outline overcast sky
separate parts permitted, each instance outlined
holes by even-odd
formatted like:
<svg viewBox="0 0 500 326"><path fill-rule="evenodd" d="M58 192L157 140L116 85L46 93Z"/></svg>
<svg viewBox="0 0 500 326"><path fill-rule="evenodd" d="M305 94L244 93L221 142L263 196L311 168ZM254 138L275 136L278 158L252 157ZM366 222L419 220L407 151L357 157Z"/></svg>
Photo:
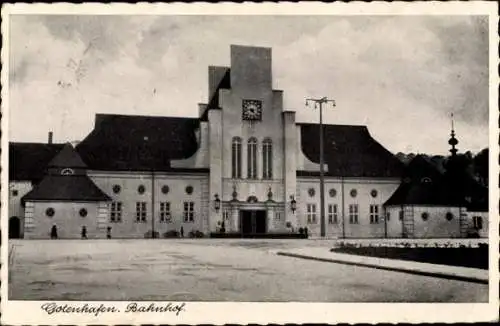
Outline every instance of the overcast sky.
<svg viewBox="0 0 500 326"><path fill-rule="evenodd" d="M403 17L365 16L71 16L11 16L10 47L10 140L46 142L48 130L53 130L56 142L81 140L92 130L95 113L110 113L173 116L197 116L197 103L207 101L207 65L230 65L229 44L273 47L273 88L284 90L285 109L297 110L297 120L303 122L318 121L318 112L304 107L304 97L327 96L336 100L338 106L325 112L326 123L367 125L372 135L390 151L447 154L450 129L450 113L454 111L460 151L478 151L488 145L488 21L478 16L407 16Z"/></svg>

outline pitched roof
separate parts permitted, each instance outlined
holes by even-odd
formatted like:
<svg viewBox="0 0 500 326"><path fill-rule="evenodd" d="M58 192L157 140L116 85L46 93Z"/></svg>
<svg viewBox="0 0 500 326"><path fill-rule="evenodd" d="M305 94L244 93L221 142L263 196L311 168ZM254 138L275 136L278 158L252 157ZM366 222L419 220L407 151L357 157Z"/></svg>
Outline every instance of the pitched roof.
<svg viewBox="0 0 500 326"><path fill-rule="evenodd" d="M368 129L364 126L340 125L323 125L324 139L324 156L325 162L328 166L328 171L324 174L332 176L357 177L399 177L403 170L404 165L391 153L370 136ZM301 145L302 151L307 158L313 162L319 163L319 124L311 124L301 123ZM299 171L299 174L308 174L308 171Z"/></svg>
<svg viewBox="0 0 500 326"><path fill-rule="evenodd" d="M73 147L70 143L67 143L59 153L48 163L47 167L57 167L78 168L85 168L87 167Z"/></svg>
<svg viewBox="0 0 500 326"><path fill-rule="evenodd" d="M47 175L46 177L21 199L24 201L36 200L51 201L107 201L111 198L107 195L96 186L88 176L84 175Z"/></svg>
<svg viewBox="0 0 500 326"><path fill-rule="evenodd" d="M63 144L30 143L25 143L13 142L9 144L9 180L14 181L31 181L36 183L43 178L48 164L63 147Z"/></svg>
<svg viewBox="0 0 500 326"><path fill-rule="evenodd" d="M145 171L153 169L157 171L172 171L170 164L171 160L188 158L195 154L198 149L198 144L195 131L199 128L199 120L191 118L113 115L108 114L97 114L96 123L93 131L81 142L77 146L76 150L89 168L101 170L126 170Z"/></svg>
<svg viewBox="0 0 500 326"><path fill-rule="evenodd" d="M437 167L422 155L417 155L407 166L403 174L403 182L393 194L385 203L386 206L405 205L425 205L448 206L460 206L465 204L464 200L457 194L452 185L448 182L444 174L437 169Z"/></svg>

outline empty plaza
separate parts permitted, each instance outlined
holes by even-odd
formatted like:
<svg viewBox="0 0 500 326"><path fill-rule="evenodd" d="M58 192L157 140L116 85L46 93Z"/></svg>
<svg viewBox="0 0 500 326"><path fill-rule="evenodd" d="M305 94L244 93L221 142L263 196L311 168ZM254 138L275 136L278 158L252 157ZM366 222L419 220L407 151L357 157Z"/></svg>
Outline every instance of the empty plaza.
<svg viewBox="0 0 500 326"><path fill-rule="evenodd" d="M104 300L193 301L328 302L488 302L488 285L356 266L279 256L275 252L310 247L320 248L328 252L334 242L326 240L307 240L173 239L169 240L58 240L10 241L11 257L9 295L9 300Z"/></svg>

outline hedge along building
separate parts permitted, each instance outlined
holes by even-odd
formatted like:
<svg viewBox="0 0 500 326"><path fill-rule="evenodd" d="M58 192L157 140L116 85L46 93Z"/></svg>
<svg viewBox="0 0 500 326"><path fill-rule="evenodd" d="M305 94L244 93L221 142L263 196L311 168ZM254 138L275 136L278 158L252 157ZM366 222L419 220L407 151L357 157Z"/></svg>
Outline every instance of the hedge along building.
<svg viewBox="0 0 500 326"><path fill-rule="evenodd" d="M200 231L206 234L224 227L226 231L246 234L293 232L306 226L313 237L319 235L319 124L296 123L295 112L283 108L283 92L272 88L271 48L232 46L231 51L231 67L208 67L209 103L199 105L199 118L156 117L97 114L93 131L73 150L69 144L48 167L46 177L24 197L26 223L25 238L48 238L51 225L57 224L59 237L80 237L81 227L86 226L88 237L105 237L110 227L114 238L140 238L154 234L162 237L167 231ZM356 238L398 236L403 234L388 232L383 205L401 185L404 165L372 137L365 126L325 125L325 203L327 236ZM71 194L63 200L54 195L46 196L56 180L67 187L64 193ZM69 182L78 177L85 182L86 192L80 190L84 183ZM449 236L455 236L454 229L450 228ZM79 214L83 207L87 214Z"/></svg>

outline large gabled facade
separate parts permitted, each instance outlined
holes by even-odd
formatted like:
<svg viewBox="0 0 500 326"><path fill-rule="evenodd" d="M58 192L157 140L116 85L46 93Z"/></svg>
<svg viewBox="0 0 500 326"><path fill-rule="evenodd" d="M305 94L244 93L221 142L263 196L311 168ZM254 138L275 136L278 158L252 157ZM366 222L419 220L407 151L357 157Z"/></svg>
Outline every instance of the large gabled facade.
<svg viewBox="0 0 500 326"><path fill-rule="evenodd" d="M283 107L283 91L272 89L271 48L231 46L231 67L208 67L208 102L199 104L199 116L195 118L156 117L97 114L94 127L87 137L74 148L64 147L50 165L47 161L43 176L31 185L32 189L23 198L25 210L23 218L29 226L23 229L25 238L49 238L51 228L56 225L60 237L78 237L84 225L87 237L140 238L154 235L162 237L172 231L182 232L186 235L198 230L206 234L220 230L240 234L250 234L296 232L306 226L310 235L320 236L319 183L319 125L297 123L294 112ZM372 137L365 126L325 125L325 191L326 233L328 237L373 238L404 235L389 232L384 205L401 185L405 166ZM54 195L57 191L48 187L63 184L70 188L63 192L76 195L83 186L87 195L62 201ZM69 182L68 169L72 169L85 182ZM97 209L86 208L86 214L80 214L82 202ZM75 207L71 214L62 207L67 204ZM10 169L19 169L14 159ZM81 162L76 170L71 162ZM90 191L98 197L89 198ZM449 234L442 235L455 236L451 228Z"/></svg>

